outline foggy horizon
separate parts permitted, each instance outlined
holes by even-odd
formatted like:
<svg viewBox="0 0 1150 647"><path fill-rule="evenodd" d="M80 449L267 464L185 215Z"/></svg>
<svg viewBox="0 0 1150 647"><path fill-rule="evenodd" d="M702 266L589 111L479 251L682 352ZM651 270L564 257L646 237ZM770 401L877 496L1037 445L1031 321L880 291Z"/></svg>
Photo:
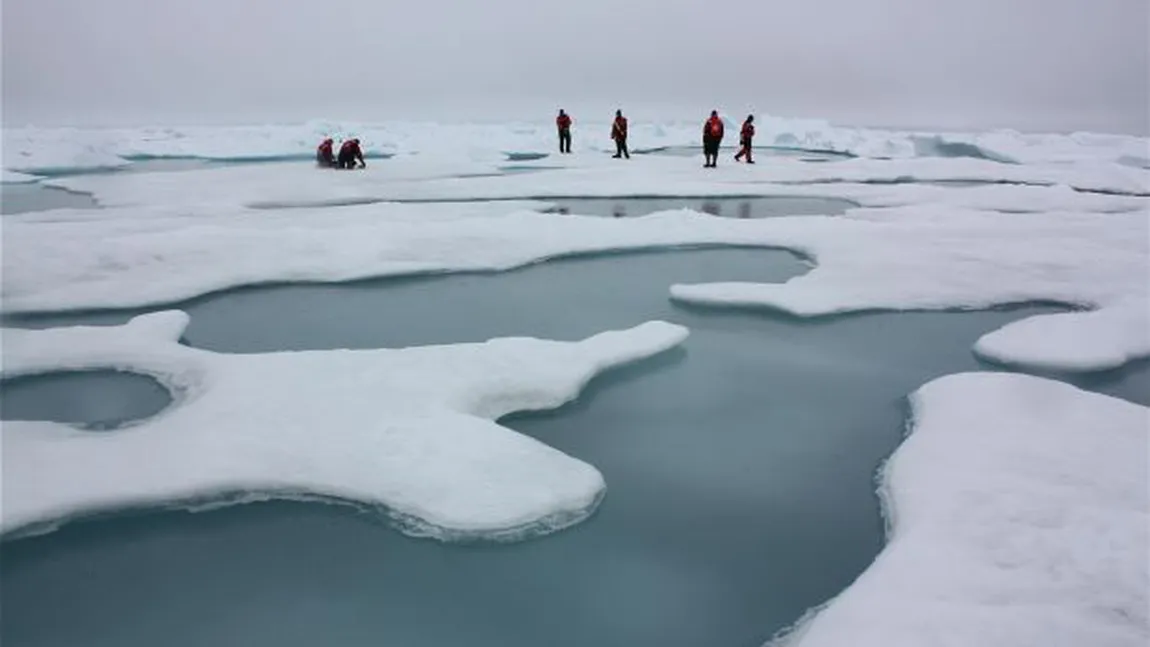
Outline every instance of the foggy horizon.
<svg viewBox="0 0 1150 647"><path fill-rule="evenodd" d="M3 125L176 125L298 122L308 120L545 121L561 106L582 122L606 121L617 106L638 120L702 119L712 107L735 119L746 113L825 120L845 125L938 130L1090 131L1150 135L1150 4L1142 0L1029 0L953 2L946 0L825 0L774 4L742 0L663 2L655 0L587 0L577 5L527 0L495 0L481 8L438 0L411 5L389 0L351 0L338 9L300 0L250 0L242 4L211 0L188 4L135 0L6 0L3 7Z"/></svg>

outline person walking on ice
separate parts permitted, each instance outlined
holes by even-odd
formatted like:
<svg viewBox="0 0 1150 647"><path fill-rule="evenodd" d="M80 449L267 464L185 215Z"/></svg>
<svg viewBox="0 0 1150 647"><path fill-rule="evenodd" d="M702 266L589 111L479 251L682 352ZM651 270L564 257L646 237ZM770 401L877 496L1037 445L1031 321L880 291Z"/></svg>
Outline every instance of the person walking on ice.
<svg viewBox="0 0 1150 647"><path fill-rule="evenodd" d="M717 159L721 142L724 135L724 125L716 110L713 110L709 118L705 123L703 129L703 144L705 159L705 168L715 168L717 165Z"/></svg>
<svg viewBox="0 0 1150 647"><path fill-rule="evenodd" d="M556 124L558 131L560 153L571 153L571 129L572 119L566 114L564 110L560 109L556 120Z"/></svg>
<svg viewBox="0 0 1150 647"><path fill-rule="evenodd" d="M740 134L740 150L735 156L735 160L739 161L745 156L747 164L754 164L752 157L752 141L755 133L755 129L753 124L754 116L749 114L742 126Z"/></svg>
<svg viewBox="0 0 1150 647"><path fill-rule="evenodd" d="M611 136L616 145L616 154L612 157L617 159L623 157L629 159L629 152L627 144L628 128L628 121L622 114L621 110L617 110L615 118L612 127Z"/></svg>

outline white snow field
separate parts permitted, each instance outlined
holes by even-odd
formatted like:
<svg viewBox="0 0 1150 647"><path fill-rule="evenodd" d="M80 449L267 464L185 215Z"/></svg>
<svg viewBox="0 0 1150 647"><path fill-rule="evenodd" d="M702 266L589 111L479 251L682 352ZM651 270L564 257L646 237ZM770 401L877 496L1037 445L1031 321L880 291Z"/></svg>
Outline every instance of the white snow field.
<svg viewBox="0 0 1150 647"><path fill-rule="evenodd" d="M882 487L888 515L888 544L871 567L848 588L781 642L789 647L969 647L1142 647L1150 643L1150 531L1150 470L1150 409L1041 378L1011 374L966 373L938 378L912 395L912 431L882 470Z"/></svg>
<svg viewBox="0 0 1150 647"><path fill-rule="evenodd" d="M406 532L442 538L515 536L556 530L578 522L593 511L605 488L601 474L593 467L494 422L499 417L517 411L554 408L576 397L590 378L607 369L663 352L679 344L688 334L683 327L657 321L571 343L522 338L497 339L485 343L396 349L227 355L190 348L176 343L189 321L182 311L165 311L137 317L123 326L58 328L42 331L5 329L4 377L66 369L111 368L155 376L174 393L172 408L138 425L106 433L85 432L54 423L6 422L4 426L4 500L0 529L7 531L88 512L252 492L270 497L313 495L384 506Z"/></svg>

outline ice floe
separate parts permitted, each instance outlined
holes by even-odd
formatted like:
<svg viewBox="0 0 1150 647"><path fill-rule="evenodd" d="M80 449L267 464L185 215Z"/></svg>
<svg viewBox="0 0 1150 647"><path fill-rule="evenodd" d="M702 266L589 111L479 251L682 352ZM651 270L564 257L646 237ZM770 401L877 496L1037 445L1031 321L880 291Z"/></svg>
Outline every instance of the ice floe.
<svg viewBox="0 0 1150 647"><path fill-rule="evenodd" d="M574 398L592 377L607 369L663 352L681 343L687 329L658 321L572 343L508 337L483 343L397 349L290 352L252 355L218 354L177 344L189 318L178 310L139 316L123 326L58 328L39 331L4 330L4 377L61 370L111 368L154 376L177 395L173 407L133 427L96 434L49 422L5 422L3 433L4 504L0 524L6 532L87 513L134 506L212 500L239 493L269 497L311 495L384 507L405 532L447 539L512 536L552 531L580 521L593 511L605 488L597 469L496 423L497 418L516 411L554 408Z"/></svg>
<svg viewBox="0 0 1150 647"><path fill-rule="evenodd" d="M916 647L936 645L1079 647L1142 647L1150 642L1150 532L1150 472L1150 409L1048 380L1023 375L968 373L936 379L912 395L912 432L881 471L889 527L887 545L867 572L783 642L790 647Z"/></svg>

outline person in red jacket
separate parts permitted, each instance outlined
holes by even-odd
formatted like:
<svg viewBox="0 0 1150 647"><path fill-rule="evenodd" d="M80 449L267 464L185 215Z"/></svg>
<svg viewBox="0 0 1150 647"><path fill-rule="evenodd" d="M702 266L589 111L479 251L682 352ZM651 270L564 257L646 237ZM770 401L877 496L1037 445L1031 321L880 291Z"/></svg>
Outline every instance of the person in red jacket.
<svg viewBox="0 0 1150 647"><path fill-rule="evenodd" d="M318 166L326 168L333 168L336 164L336 158L333 150L334 140L330 137L324 139L317 148L316 159Z"/></svg>
<svg viewBox="0 0 1150 647"><path fill-rule="evenodd" d="M353 138L343 142L338 154L337 167L341 169L355 169L357 160L362 169L366 167L359 139Z"/></svg>
<svg viewBox="0 0 1150 647"><path fill-rule="evenodd" d="M715 168L717 165L717 159L721 141L724 135L724 125L717 112L713 110L709 118L705 123L703 129L703 144L705 159L705 168Z"/></svg>
<svg viewBox="0 0 1150 647"><path fill-rule="evenodd" d="M752 157L752 141L755 133L755 129L753 124L754 116L749 114L742 126L740 134L740 149L734 160L739 161L745 156L747 164L754 164Z"/></svg>
<svg viewBox="0 0 1150 647"><path fill-rule="evenodd" d="M571 129L572 119L566 114L564 110L560 109L556 120L556 124L558 131L560 153L571 153Z"/></svg>
<svg viewBox="0 0 1150 647"><path fill-rule="evenodd" d="M628 126L628 121L622 114L621 110L617 110L610 135L615 142L617 151L613 158L617 158L624 157L629 160L629 151L627 146Z"/></svg>

